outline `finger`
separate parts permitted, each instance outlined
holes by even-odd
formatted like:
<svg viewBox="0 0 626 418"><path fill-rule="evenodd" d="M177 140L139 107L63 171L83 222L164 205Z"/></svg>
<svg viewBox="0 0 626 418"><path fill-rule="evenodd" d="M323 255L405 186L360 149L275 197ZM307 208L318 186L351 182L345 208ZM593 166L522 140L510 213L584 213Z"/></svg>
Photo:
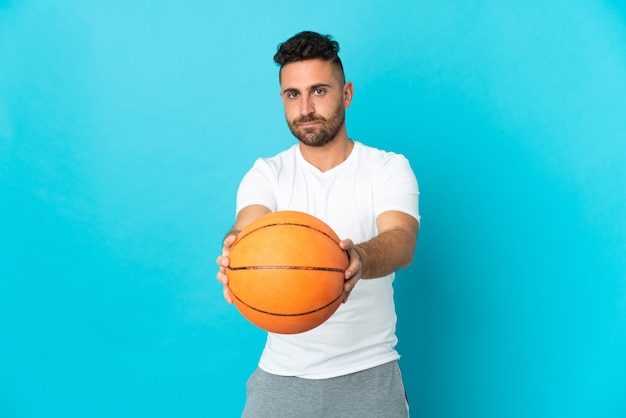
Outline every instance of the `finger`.
<svg viewBox="0 0 626 418"><path fill-rule="evenodd" d="M216 264L220 267L219 271L223 273L227 272L226 271L226 269L229 265L229 258L224 256L218 256L216 260Z"/></svg>
<svg viewBox="0 0 626 418"><path fill-rule="evenodd" d="M224 285L227 285L228 283L228 277L223 271L219 271L216 276L217 280Z"/></svg>
<svg viewBox="0 0 626 418"><path fill-rule="evenodd" d="M358 278L356 277L354 277L350 279L345 281L344 284L344 291L348 293L352 291L358 280Z"/></svg>
<svg viewBox="0 0 626 418"><path fill-rule="evenodd" d="M223 243L222 252L221 256L225 256L229 255L231 248L236 240L236 236L234 235L229 235L224 239Z"/></svg>
<svg viewBox="0 0 626 418"><path fill-rule="evenodd" d="M237 238L237 236L233 234L229 234L231 235L226 236L223 242L225 247L230 247L233 245Z"/></svg>
<svg viewBox="0 0 626 418"><path fill-rule="evenodd" d="M228 286L226 284L223 289L224 297L225 301L232 305L233 301L232 295Z"/></svg>
<svg viewBox="0 0 626 418"><path fill-rule="evenodd" d="M353 259L353 260L345 271L345 279L347 280L351 278L361 269L361 265L360 261Z"/></svg>
<svg viewBox="0 0 626 418"><path fill-rule="evenodd" d="M353 247L353 243L351 239L347 239L340 241L339 245L341 249L346 250L348 250L352 248Z"/></svg>

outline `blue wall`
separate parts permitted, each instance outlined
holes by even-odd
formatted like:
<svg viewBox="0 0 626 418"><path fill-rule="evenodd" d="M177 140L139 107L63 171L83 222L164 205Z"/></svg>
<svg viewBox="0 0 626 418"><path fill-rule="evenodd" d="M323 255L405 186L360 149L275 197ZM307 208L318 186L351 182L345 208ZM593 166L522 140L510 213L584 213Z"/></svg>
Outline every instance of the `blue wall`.
<svg viewBox="0 0 626 418"><path fill-rule="evenodd" d="M398 273L397 296L401 360L413 414L418 417L626 417L626 10L616 1L492 1L300 2L220 2L105 2L0 0L0 417L237 417L244 401L244 383L256 364L265 337L222 300L214 263L224 233L234 221L234 198L239 180L257 156L270 156L294 142L285 126L272 56L278 42L305 28L333 34L341 44L348 78L355 83L356 95L348 115L350 137L409 156L420 183L423 224L413 266Z"/></svg>

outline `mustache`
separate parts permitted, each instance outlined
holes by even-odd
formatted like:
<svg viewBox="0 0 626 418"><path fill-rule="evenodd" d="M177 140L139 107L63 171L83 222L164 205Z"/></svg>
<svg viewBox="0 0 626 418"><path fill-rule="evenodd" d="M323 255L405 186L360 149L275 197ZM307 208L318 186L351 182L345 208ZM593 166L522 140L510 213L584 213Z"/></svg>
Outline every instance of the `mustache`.
<svg viewBox="0 0 626 418"><path fill-rule="evenodd" d="M307 115L295 120L294 121L294 125L297 126L304 123L315 122L326 122L326 119L318 115Z"/></svg>

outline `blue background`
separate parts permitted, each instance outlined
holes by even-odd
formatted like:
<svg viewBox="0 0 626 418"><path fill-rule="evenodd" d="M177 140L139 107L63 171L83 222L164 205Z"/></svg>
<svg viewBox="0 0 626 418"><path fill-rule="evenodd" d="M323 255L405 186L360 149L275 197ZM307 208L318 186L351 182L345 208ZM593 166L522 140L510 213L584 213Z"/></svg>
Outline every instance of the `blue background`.
<svg viewBox="0 0 626 418"><path fill-rule="evenodd" d="M371 145L405 154L411 161L421 187L422 226L414 265L399 272L396 283L401 362L414 417L626 417L626 9L617 1L364 1L276 2L120 1L109 2L0 0L0 417L238 417L245 397L245 381L256 365L265 337L223 301L214 263L233 218L237 183L258 156L271 156L295 142L285 125L272 56L278 43L305 28L333 34L340 44L348 78L355 83L355 98L347 116L350 137Z"/></svg>

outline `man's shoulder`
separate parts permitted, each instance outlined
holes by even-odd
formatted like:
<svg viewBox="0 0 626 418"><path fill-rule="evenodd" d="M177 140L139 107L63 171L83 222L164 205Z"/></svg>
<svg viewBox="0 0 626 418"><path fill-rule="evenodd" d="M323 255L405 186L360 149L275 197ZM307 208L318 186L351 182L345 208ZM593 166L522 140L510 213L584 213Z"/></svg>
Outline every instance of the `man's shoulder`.
<svg viewBox="0 0 626 418"><path fill-rule="evenodd" d="M297 145L294 145L277 153L272 156L266 157L260 157L257 159L257 163L262 162L271 165L283 164L284 162L293 160L296 154Z"/></svg>
<svg viewBox="0 0 626 418"><path fill-rule="evenodd" d="M405 157L401 154L391 151L384 150L370 145L366 145L360 142L355 141L355 148L360 158L371 161L377 161L382 163L387 162L391 160L398 159L405 159Z"/></svg>

